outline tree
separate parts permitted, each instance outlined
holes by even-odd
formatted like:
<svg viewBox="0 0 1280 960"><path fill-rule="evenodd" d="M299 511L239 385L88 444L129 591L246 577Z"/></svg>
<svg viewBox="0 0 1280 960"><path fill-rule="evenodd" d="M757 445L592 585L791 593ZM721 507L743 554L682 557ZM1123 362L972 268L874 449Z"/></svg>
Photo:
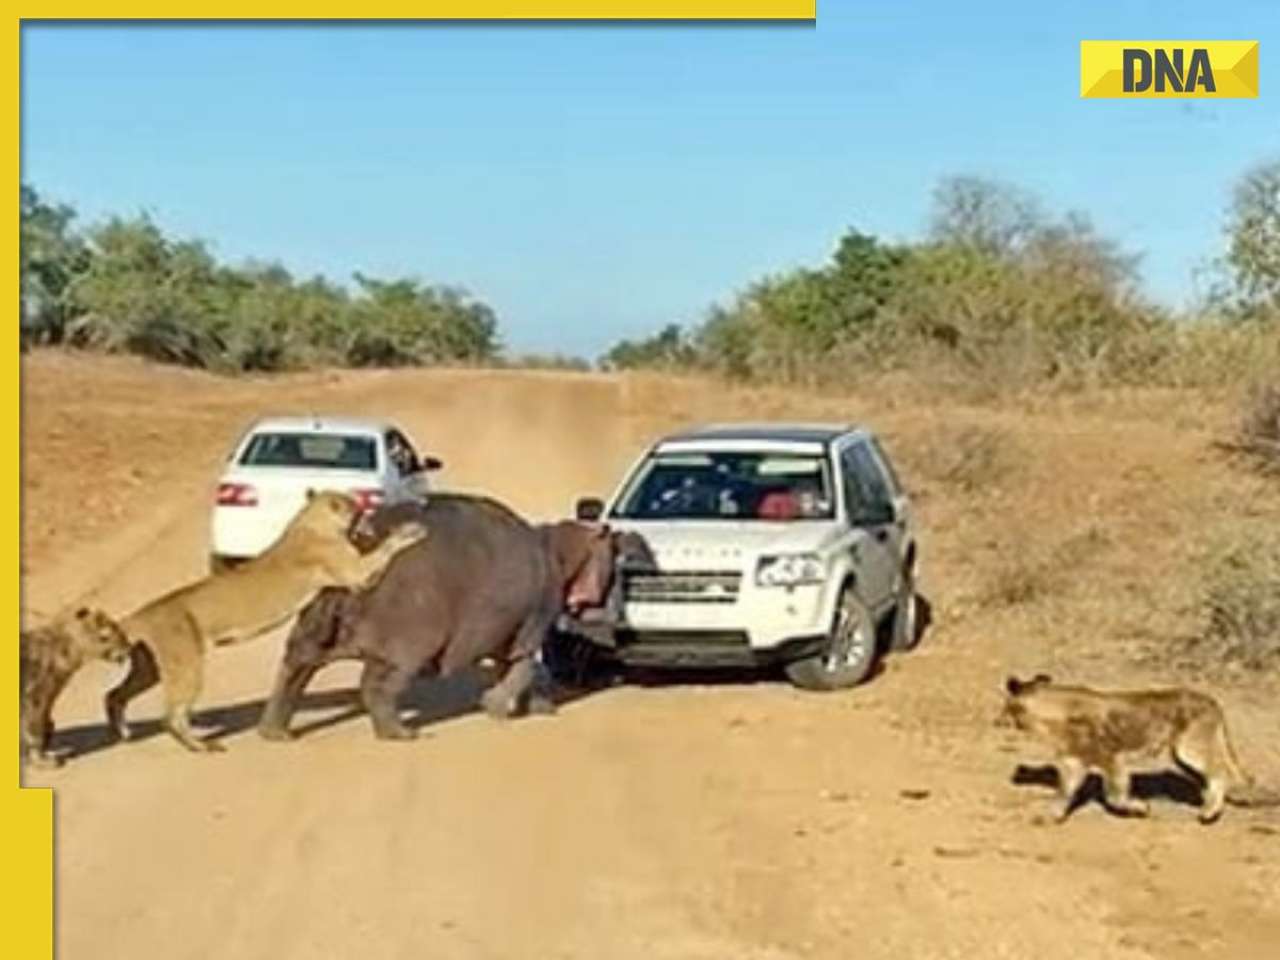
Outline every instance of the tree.
<svg viewBox="0 0 1280 960"><path fill-rule="evenodd" d="M1018 187L995 180L972 176L954 176L942 180L933 192L933 209L931 217L930 238L936 243L972 248L982 253L999 257L1011 256L1020 250L1043 222L1038 200Z"/></svg>
<svg viewBox="0 0 1280 960"><path fill-rule="evenodd" d="M34 188L24 185L20 189L20 322L23 336L41 342L57 342L62 339L69 316L66 291L75 276L88 268L88 251L83 241L70 227L76 212L68 206L43 202Z"/></svg>
<svg viewBox="0 0 1280 960"><path fill-rule="evenodd" d="M347 348L346 361L355 366L393 366L461 361L474 362L492 359L499 351L496 317L488 306L471 300L463 291L452 287L426 286L413 279L386 281L356 273L355 278L361 294L352 305L352 336Z"/></svg>
<svg viewBox="0 0 1280 960"><path fill-rule="evenodd" d="M674 323L669 323L651 337L634 341L624 339L613 346L602 358L601 365L605 370L622 370L642 368L676 369L692 365L697 360L697 352L680 326Z"/></svg>
<svg viewBox="0 0 1280 960"><path fill-rule="evenodd" d="M72 209L43 203L33 189L23 186L21 217L22 318L24 345L29 338L52 342L65 338L74 345L108 351L137 353L168 362L233 370L274 370L322 363L364 366L486 361L495 357L500 347L495 312L459 289L407 279L381 280L356 274L356 295L320 276L299 284L281 264L250 261L237 268L219 262L202 241L170 238L145 214L129 219L115 217L81 235L71 230Z"/></svg>
<svg viewBox="0 0 1280 960"><path fill-rule="evenodd" d="M1273 317L1280 314L1280 158L1260 165L1247 173L1235 186L1227 223L1228 245L1226 264L1231 276L1232 293L1238 305L1246 315L1266 314Z"/></svg>
<svg viewBox="0 0 1280 960"><path fill-rule="evenodd" d="M69 287L68 294L78 316L67 332L78 345L137 353L168 362L207 367L217 365L226 345L219 334L235 295L224 275L220 284L216 262L199 241L170 241L146 215L130 220L114 218L89 233L91 255L88 268Z"/></svg>

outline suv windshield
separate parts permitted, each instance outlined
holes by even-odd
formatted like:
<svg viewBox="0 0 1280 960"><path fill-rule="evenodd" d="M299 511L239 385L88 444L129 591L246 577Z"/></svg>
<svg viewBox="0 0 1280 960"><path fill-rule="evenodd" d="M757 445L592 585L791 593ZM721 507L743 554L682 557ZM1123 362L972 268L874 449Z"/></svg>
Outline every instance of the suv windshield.
<svg viewBox="0 0 1280 960"><path fill-rule="evenodd" d="M669 452L653 454L635 474L611 515L622 519L792 520L833 518L834 505L828 460L818 455L760 452Z"/></svg>
<svg viewBox="0 0 1280 960"><path fill-rule="evenodd" d="M371 471L376 469L376 440L368 435L351 435L271 432L254 434L239 461L240 465L333 469Z"/></svg>

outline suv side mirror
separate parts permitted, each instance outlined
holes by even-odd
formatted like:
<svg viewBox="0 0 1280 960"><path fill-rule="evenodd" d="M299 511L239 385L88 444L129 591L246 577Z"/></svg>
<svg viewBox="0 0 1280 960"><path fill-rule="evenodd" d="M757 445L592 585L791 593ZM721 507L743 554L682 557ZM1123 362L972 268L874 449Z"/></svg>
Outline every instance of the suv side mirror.
<svg viewBox="0 0 1280 960"><path fill-rule="evenodd" d="M898 518L896 509L892 501L882 501L865 505L862 510L851 518L853 525L858 526L880 526L895 523Z"/></svg>
<svg viewBox="0 0 1280 960"><path fill-rule="evenodd" d="M576 520L587 522L597 522L603 514L605 505L601 499L594 497L583 497L576 502L574 511Z"/></svg>
<svg viewBox="0 0 1280 960"><path fill-rule="evenodd" d="M418 471L425 472L438 470L442 468L444 464L439 458L432 456L427 456L420 459L417 465Z"/></svg>
<svg viewBox="0 0 1280 960"><path fill-rule="evenodd" d="M880 524L890 524L895 523L898 519L898 514L894 503L889 499L874 505L870 512L873 523Z"/></svg>

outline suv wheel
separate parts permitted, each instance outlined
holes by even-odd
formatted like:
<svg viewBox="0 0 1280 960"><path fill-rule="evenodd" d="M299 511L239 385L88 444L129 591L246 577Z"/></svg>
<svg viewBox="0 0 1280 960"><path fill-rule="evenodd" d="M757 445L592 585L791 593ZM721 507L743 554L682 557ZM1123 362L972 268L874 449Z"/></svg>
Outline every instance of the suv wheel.
<svg viewBox="0 0 1280 960"><path fill-rule="evenodd" d="M906 569L903 574L893 615L890 648L894 651L907 651L913 649L920 640L921 634L920 600L917 594L913 569Z"/></svg>
<svg viewBox="0 0 1280 960"><path fill-rule="evenodd" d="M820 691L828 691L853 687L868 677L875 663L877 652L876 624L864 605L859 601L851 586L846 586L841 592L825 649L816 655L789 663L785 668L787 676L793 684L804 689Z"/></svg>
<svg viewBox="0 0 1280 960"><path fill-rule="evenodd" d="M608 672L605 664L601 663L591 644L570 634L552 628L541 649L539 659L543 668L556 685L576 689L590 688L599 684Z"/></svg>

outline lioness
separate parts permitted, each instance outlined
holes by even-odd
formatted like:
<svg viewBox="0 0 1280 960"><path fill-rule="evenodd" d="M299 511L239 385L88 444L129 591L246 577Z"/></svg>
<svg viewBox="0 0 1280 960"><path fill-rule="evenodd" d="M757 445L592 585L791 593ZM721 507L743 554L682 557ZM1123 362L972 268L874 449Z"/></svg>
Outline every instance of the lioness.
<svg viewBox="0 0 1280 960"><path fill-rule="evenodd" d="M128 657L130 644L119 624L101 610L82 606L73 613L60 616L47 625L20 632L21 756L33 766L44 767L58 766L63 758L50 752L49 745L54 729L51 713L53 705L71 677L85 663L96 658L122 664Z"/></svg>
<svg viewBox="0 0 1280 960"><path fill-rule="evenodd" d="M307 502L272 547L251 561L173 591L133 612L120 623L133 645L130 651L131 669L123 681L106 695L104 703L109 724L121 740L130 737L124 713L130 700L162 680L166 699L166 727L178 741L192 751L223 750L219 742L197 738L190 727L190 709L201 691L203 658L209 647L251 639L291 619L325 587L357 588L372 585L396 554L427 536L422 524L404 524L369 553L363 555L350 539L361 515L353 499L337 492L308 492Z"/></svg>
<svg viewBox="0 0 1280 960"><path fill-rule="evenodd" d="M1091 770L1103 778L1106 805L1118 814L1145 816L1149 811L1147 802L1130 794L1130 771L1135 766L1169 760L1201 777L1204 787L1200 821L1212 824L1222 813L1224 800L1240 806L1271 805L1279 799L1258 791L1239 763L1229 739L1222 710L1211 696L1181 688L1134 691L1101 691L1085 687L1055 685L1048 675L1040 674L1026 683L1010 676L1005 683L1007 696L999 722L1032 734L1054 748L1059 773L1061 804L1056 821L1063 822L1074 808L1076 795Z"/></svg>

